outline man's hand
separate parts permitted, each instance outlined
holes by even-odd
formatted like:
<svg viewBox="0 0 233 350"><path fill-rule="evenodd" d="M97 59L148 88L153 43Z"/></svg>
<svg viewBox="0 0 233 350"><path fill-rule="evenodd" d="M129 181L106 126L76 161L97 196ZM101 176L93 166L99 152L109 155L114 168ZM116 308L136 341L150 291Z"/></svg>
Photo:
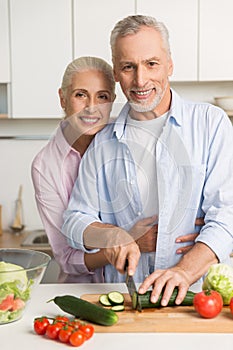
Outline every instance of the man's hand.
<svg viewBox="0 0 233 350"><path fill-rule="evenodd" d="M183 300L191 284L195 282L202 276L207 272L210 265L214 264L218 262L218 260L215 254L208 246L201 242L197 242L189 252L182 257L179 263L175 266L169 269L162 270L158 270L154 271L151 275L147 277L141 285L139 289L139 294L144 294L150 286L154 286L151 295L151 302L157 302L159 295L163 292L163 296L161 302L161 306L166 306L168 303L175 287L178 287L178 294L176 298L176 304L179 305Z"/></svg>
<svg viewBox="0 0 233 350"><path fill-rule="evenodd" d="M138 246L134 239L128 232L121 228L110 224L106 224L98 222L94 222L85 229L83 238L84 240L84 244L87 249L101 249L106 260L111 264L121 273L125 273L124 267L126 263L126 258L128 261L128 271L129 275L133 275L135 273L140 257L140 251Z"/></svg>
<svg viewBox="0 0 233 350"><path fill-rule="evenodd" d="M114 247L108 248L103 249L103 252L106 258L109 262L111 264L121 273L125 273L125 270L126 260L128 260L128 274L133 276L135 272L140 258L140 251L138 246L137 243L133 242L127 245L119 245Z"/></svg>

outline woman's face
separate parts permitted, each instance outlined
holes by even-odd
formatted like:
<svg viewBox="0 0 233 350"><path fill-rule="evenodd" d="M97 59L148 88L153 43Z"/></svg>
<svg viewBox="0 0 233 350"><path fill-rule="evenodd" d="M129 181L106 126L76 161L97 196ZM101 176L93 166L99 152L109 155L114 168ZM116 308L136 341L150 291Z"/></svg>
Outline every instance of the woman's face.
<svg viewBox="0 0 233 350"><path fill-rule="evenodd" d="M115 96L113 96L110 83L103 72L93 69L91 70L87 70L75 73L73 76L71 85L67 89L66 96L63 97L61 90L59 90L61 105L64 110L65 110L66 118L75 130L77 130L79 134L94 135L104 127L108 123L112 106Z"/></svg>

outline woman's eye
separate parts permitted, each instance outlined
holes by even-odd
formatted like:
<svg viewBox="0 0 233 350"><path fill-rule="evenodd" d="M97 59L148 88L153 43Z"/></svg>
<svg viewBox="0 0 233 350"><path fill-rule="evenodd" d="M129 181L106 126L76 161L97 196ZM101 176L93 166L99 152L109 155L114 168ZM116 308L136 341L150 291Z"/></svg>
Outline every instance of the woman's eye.
<svg viewBox="0 0 233 350"><path fill-rule="evenodd" d="M102 100L109 100L110 97L106 94L101 94L100 96L99 94L99 98Z"/></svg>

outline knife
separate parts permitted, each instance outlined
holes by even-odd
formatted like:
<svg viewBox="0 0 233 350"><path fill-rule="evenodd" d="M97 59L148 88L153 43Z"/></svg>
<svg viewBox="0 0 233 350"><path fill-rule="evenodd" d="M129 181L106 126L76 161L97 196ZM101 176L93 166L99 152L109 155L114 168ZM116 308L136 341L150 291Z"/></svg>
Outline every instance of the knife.
<svg viewBox="0 0 233 350"><path fill-rule="evenodd" d="M136 286L134 281L133 276L129 276L128 273L128 261L127 259L125 264L126 276L126 285L128 289L129 294L131 298L132 301L133 299L133 295L136 294L137 296L137 304L136 309L141 312L142 310L140 299L138 298L138 294Z"/></svg>

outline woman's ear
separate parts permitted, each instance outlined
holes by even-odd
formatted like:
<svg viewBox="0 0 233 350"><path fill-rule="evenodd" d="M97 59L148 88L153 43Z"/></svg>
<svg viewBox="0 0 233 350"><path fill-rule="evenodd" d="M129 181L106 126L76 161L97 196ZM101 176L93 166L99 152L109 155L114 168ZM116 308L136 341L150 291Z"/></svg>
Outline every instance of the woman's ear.
<svg viewBox="0 0 233 350"><path fill-rule="evenodd" d="M65 100L64 95L61 88L59 88L58 92L60 99L60 104L63 110L65 110L66 104Z"/></svg>

